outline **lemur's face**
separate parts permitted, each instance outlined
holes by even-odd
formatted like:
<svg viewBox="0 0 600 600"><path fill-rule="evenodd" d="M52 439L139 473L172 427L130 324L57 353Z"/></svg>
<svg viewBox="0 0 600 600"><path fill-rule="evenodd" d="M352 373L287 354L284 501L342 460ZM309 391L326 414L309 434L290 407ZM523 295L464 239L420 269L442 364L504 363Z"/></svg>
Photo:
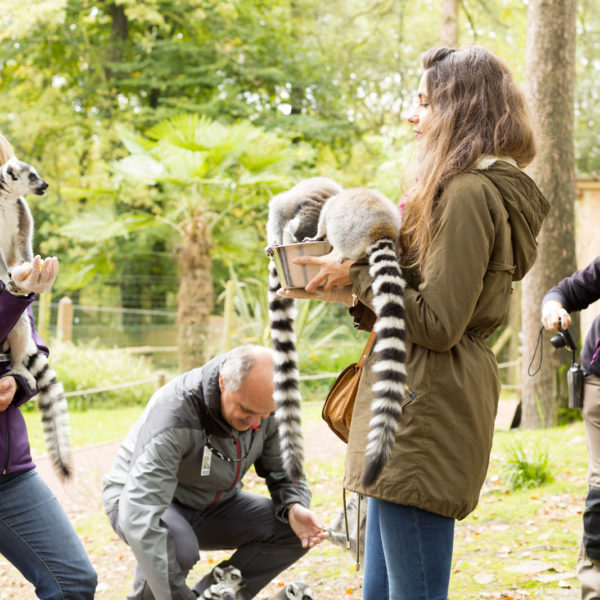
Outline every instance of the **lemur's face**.
<svg viewBox="0 0 600 600"><path fill-rule="evenodd" d="M30 194L43 195L48 187L48 183L40 177L34 167L27 163L20 161L15 158L12 158L1 168L5 178L4 187L8 186L12 192L21 195Z"/></svg>

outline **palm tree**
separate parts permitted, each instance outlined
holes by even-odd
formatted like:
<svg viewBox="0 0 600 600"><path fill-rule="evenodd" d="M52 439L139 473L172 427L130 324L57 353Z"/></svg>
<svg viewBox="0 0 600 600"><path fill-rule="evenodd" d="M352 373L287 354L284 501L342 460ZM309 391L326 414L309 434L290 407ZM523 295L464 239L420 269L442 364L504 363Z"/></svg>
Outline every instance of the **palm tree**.
<svg viewBox="0 0 600 600"><path fill-rule="evenodd" d="M227 217L228 212L254 206L265 207L271 195L291 185L292 171L311 158L311 151L302 145L291 144L289 140L243 122L226 126L197 115L182 115L159 122L142 136L124 128L119 128L119 134L130 155L113 164L116 176L128 185L141 183L162 190L165 206L160 215L151 221L171 224L178 238L175 244L179 273L177 326L179 368L184 371L204 363L208 348L209 317L214 303L211 270L212 261L211 254L220 241L211 239L215 221ZM138 229L150 225L147 214L139 219L130 212L117 218L121 221L126 220Z"/></svg>

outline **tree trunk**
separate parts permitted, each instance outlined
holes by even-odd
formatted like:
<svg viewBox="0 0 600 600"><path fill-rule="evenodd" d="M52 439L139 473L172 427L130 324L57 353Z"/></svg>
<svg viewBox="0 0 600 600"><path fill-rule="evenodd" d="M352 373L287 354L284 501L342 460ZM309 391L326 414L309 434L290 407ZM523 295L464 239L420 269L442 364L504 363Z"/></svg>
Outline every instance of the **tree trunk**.
<svg viewBox="0 0 600 600"><path fill-rule="evenodd" d="M122 62L124 46L128 38L128 22L124 6L114 3L110 3L108 7L108 11L111 17L111 44L108 53L108 58L111 62L115 63ZM114 76L114 72L110 66L105 67L105 75L108 80L112 80Z"/></svg>
<svg viewBox="0 0 600 600"><path fill-rule="evenodd" d="M201 366L209 358L208 338L209 318L213 304L213 287L211 274L210 243L210 234L204 213L201 208L197 208L192 218L184 224L184 233L179 256L180 282L177 296L178 304L177 324L178 328L178 354L179 370L184 371Z"/></svg>
<svg viewBox="0 0 600 600"><path fill-rule="evenodd" d="M527 373L540 328L540 303L544 294L561 279L575 271L574 207L575 193L575 173L573 136L575 73L575 34L576 0L530 0L528 8L528 31L526 68L527 96L538 119L540 131L540 152L528 171L550 203L551 207L538 240L539 245L537 262L522 283L523 385L522 395L523 407L522 426L532 428L557 424L559 407L566 404L564 381L565 373L559 374L558 368L567 362L569 354L564 351L555 351L549 343L549 334L544 334L543 341L544 359L540 371L532 378Z"/></svg>
<svg viewBox="0 0 600 600"><path fill-rule="evenodd" d="M440 42L440 46L452 47L456 47L458 44L459 33L458 28L458 0L442 0L442 20Z"/></svg>

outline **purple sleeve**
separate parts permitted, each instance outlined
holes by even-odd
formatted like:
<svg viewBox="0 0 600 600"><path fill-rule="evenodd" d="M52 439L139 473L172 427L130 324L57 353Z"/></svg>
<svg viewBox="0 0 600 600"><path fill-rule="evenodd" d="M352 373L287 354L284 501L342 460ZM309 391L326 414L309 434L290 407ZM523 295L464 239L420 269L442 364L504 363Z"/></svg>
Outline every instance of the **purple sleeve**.
<svg viewBox="0 0 600 600"><path fill-rule="evenodd" d="M30 321L32 329L32 337L38 348L41 352L48 356L49 352L48 348L41 339L35 327L31 304L36 298L36 294L30 294L26 296L14 296L5 289L4 283L0 281L0 340L4 340L9 333L18 321L24 311L27 311ZM31 389L24 378L18 375L14 375L18 388L14 398L12 404L16 406L20 406L29 400L37 393L38 389Z"/></svg>
<svg viewBox="0 0 600 600"><path fill-rule="evenodd" d="M5 289L4 283L0 281L0 340L4 340L8 334L13 328L18 321L23 312L27 309L31 310L30 306L35 298L35 294L30 294L27 296L14 296Z"/></svg>
<svg viewBox="0 0 600 600"><path fill-rule="evenodd" d="M549 300L555 300L561 303L565 310L571 312L585 309L588 305L600 298L600 256L594 260L585 268L562 280L559 284L548 291L542 301L542 305Z"/></svg>

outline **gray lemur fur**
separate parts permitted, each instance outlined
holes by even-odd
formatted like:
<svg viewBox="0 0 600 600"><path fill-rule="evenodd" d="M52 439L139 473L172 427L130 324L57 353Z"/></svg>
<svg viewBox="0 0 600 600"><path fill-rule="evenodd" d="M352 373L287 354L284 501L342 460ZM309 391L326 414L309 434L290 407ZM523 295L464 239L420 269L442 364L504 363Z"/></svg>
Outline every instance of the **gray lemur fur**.
<svg viewBox="0 0 600 600"><path fill-rule="evenodd" d="M269 600L314 600L314 596L312 591L308 584L301 580L298 580L285 586L276 594Z"/></svg>
<svg viewBox="0 0 600 600"><path fill-rule="evenodd" d="M12 369L6 375L20 375L26 380L30 388L39 390L37 401L41 412L46 445L56 471L62 477L70 477L72 470L67 405L62 384L57 380L55 371L49 367L47 356L38 350L32 336L32 327L28 313L24 311L20 319L2 343L1 352L10 352ZM24 263L31 263L33 259L32 241L33 231L33 218L23 195L28 193L43 195L49 185L36 173L35 167L11 157L0 169L0 278L9 292L17 295L22 294L10 277L11 270Z"/></svg>
<svg viewBox="0 0 600 600"><path fill-rule="evenodd" d="M376 191L364 188L345 190L328 199L320 214L316 239L327 239L341 264L345 259L358 260L367 256L369 263L369 272L372 279L373 305L377 320L374 326L376 337L374 348L375 358L373 370L377 377L372 386L373 398L371 406L371 418L365 454L365 465L362 482L365 487L371 485L380 474L391 453L402 409L406 376L405 363L406 359L403 292L405 283L397 257L397 249L401 219L398 209L387 197Z"/></svg>
<svg viewBox="0 0 600 600"><path fill-rule="evenodd" d="M204 600L227 600L236 598L236 592L245 586L246 582L243 578L240 570L236 567L230 564L221 563L220 565L215 566L208 576L199 583L194 590L197 596ZM202 584L206 579L211 580L207 588L202 589Z"/></svg>
<svg viewBox="0 0 600 600"><path fill-rule="evenodd" d="M367 506L366 499L361 499L360 512L358 506L359 498L358 494L352 493L349 500L346 503L346 508L342 507L337 514L330 526L325 528L329 533L328 541L340 545L348 550L355 558L358 541L359 555L356 562L360 565L364 565L365 540L366 526L366 510ZM346 534L346 518L348 525L348 531Z"/></svg>
<svg viewBox="0 0 600 600"><path fill-rule="evenodd" d="M33 260L32 242L33 230L33 219L23 193L44 194L48 184L40 178L32 166L11 157L0 169L0 278L9 289L15 290L10 281L10 269ZM21 318L7 337L11 355L13 369L11 373L22 375L27 381L31 389L35 388L35 380L23 364L27 347L33 342L31 338L29 318L25 311Z"/></svg>
<svg viewBox="0 0 600 600"><path fill-rule="evenodd" d="M321 210L326 200L333 195L339 193L342 189L334 180L324 177L315 177L301 181L289 190L274 196L269 203L269 213L267 225L267 239L269 245L283 245L301 242L315 235Z"/></svg>
<svg viewBox="0 0 600 600"><path fill-rule="evenodd" d="M236 591L242 588L246 583L242 576L241 570L231 564L224 566L216 565L212 571L212 576L215 582L226 585L232 588Z"/></svg>
<svg viewBox="0 0 600 600"><path fill-rule="evenodd" d="M301 420L298 362L296 350L296 338L293 326L296 314L294 299L279 297L276 292L282 288L272 256L269 263L269 275L268 298L272 344L274 352L274 395L283 462L287 472L293 480L298 481L303 477L303 446ZM269 204L269 213L267 225L267 249L272 246L301 242L305 239L316 235L318 221L321 209L328 198L340 192L342 188L333 180L325 177L316 177L302 181L289 190L273 197Z"/></svg>
<svg viewBox="0 0 600 600"><path fill-rule="evenodd" d="M202 596L200 596L201 600L236 600L236 594L233 588L225 584L221 583L216 583L218 584L213 584L208 588L204 590Z"/></svg>

